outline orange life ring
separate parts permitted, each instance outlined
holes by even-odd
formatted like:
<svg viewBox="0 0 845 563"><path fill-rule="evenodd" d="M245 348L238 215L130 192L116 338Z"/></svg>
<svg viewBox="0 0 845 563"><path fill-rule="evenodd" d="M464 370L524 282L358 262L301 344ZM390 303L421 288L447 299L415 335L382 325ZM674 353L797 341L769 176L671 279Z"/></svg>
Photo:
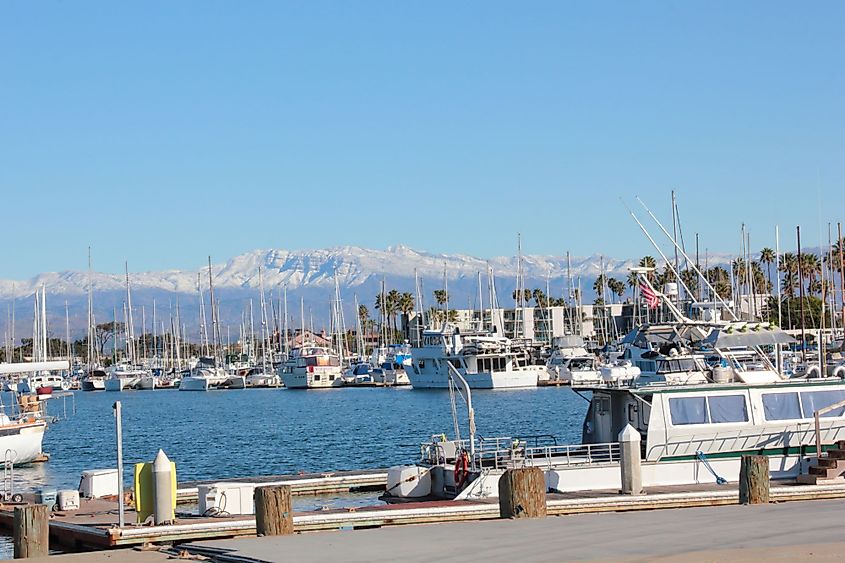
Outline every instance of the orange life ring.
<svg viewBox="0 0 845 563"><path fill-rule="evenodd" d="M455 463L454 478L456 488L459 489L464 485L469 475L469 457L466 451L462 451Z"/></svg>

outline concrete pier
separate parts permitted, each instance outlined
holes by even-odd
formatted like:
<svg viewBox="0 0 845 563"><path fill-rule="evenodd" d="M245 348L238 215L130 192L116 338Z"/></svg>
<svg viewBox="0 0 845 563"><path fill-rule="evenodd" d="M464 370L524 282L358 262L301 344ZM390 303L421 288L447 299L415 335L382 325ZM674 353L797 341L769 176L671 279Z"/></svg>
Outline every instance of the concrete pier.
<svg viewBox="0 0 845 563"><path fill-rule="evenodd" d="M845 505L840 501L805 501L752 507L739 505L628 513L588 514L538 519L502 520L396 527L368 530L203 542L182 546L192 553L230 561L327 561L341 559L345 561L401 561L412 562L485 560L561 561L574 559L628 561L663 559L675 561L757 561L763 559L788 559L839 560L845 543L841 539L840 522L845 521Z"/></svg>

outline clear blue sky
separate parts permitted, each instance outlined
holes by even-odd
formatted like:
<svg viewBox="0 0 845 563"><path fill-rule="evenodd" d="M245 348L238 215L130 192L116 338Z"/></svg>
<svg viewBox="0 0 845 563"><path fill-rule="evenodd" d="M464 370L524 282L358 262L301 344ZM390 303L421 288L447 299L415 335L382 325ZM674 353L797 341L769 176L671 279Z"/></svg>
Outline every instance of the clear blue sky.
<svg viewBox="0 0 845 563"><path fill-rule="evenodd" d="M802 223L810 243L818 244L819 222L845 220L845 78L843 72L845 4L765 2L280 2L104 2L8 0L0 4L0 179L3 244L1 278L21 278L43 271L84 268L87 245L93 245L97 269L120 271L125 258L134 270L198 267L209 253L219 260L256 247L311 248L348 244L382 248L399 242L423 250L492 256L515 253L516 232L523 232L526 252L639 256L652 251L618 201L638 194L668 217L669 190L677 189L687 240L698 230L710 250L737 251L740 222L750 224L754 247L772 243L775 223L790 233Z"/></svg>

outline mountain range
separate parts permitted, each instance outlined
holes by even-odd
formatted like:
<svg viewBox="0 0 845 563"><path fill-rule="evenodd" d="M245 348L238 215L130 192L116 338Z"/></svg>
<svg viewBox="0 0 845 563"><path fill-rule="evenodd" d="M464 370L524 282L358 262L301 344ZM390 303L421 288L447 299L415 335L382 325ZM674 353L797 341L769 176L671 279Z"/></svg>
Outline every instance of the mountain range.
<svg viewBox="0 0 845 563"><path fill-rule="evenodd" d="M221 326L228 326L235 336L252 299L255 319L259 319L259 267L263 272L265 291L280 316L282 288L287 288L289 317L299 324L299 300L305 301L306 322L313 320L315 330L327 325L337 277L348 325L354 322L353 308L356 297L371 310L383 282L388 290L415 293L415 275L420 278L426 306L433 305L432 291L443 287L445 278L448 284L451 307L476 307L480 271L485 306L489 306L488 267L493 269L499 303L503 306L512 306L519 260L515 255L485 259L467 255L430 253L399 245L380 250L349 246L312 250L253 250L212 266L214 289L220 310ZM8 335L11 312L14 303L16 338L30 335L32 322L33 294L43 286L47 294L48 325L55 336L64 337L66 303L73 336L85 331L89 278L92 289L96 322L107 322L115 316L122 321L126 290L125 274L80 271L44 272L27 280L0 280L0 306L5 313L0 319L0 326ZM151 331L154 301L157 324L164 320L169 327L171 313L178 303L182 321L189 335L198 325L199 311L198 279L208 300L208 267L197 270L170 270L154 272L129 272L136 332L140 332L142 323ZM553 296L564 296L568 284L566 256L524 255L522 261L526 288L547 288ZM586 257L571 257L571 274L575 288L580 281L586 299L592 300L592 284L603 268L609 276L624 279L640 258L620 259L593 255ZM711 263L728 263L729 255L710 256Z"/></svg>

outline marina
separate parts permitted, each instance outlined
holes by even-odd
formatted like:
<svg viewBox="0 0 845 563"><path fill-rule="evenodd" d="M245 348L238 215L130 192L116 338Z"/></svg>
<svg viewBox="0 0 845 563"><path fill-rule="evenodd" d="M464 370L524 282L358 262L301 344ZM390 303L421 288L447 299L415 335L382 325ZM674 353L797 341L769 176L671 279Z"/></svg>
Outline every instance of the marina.
<svg viewBox="0 0 845 563"><path fill-rule="evenodd" d="M0 560L265 563L280 561L744 561L842 559L837 525L845 515L845 268L842 73L838 73L845 5L825 0L807 10L776 1L733 4L656 3L410 4L269 2L75 3L4 2L2 103L9 111L0 130L3 256L0 278Z"/></svg>

